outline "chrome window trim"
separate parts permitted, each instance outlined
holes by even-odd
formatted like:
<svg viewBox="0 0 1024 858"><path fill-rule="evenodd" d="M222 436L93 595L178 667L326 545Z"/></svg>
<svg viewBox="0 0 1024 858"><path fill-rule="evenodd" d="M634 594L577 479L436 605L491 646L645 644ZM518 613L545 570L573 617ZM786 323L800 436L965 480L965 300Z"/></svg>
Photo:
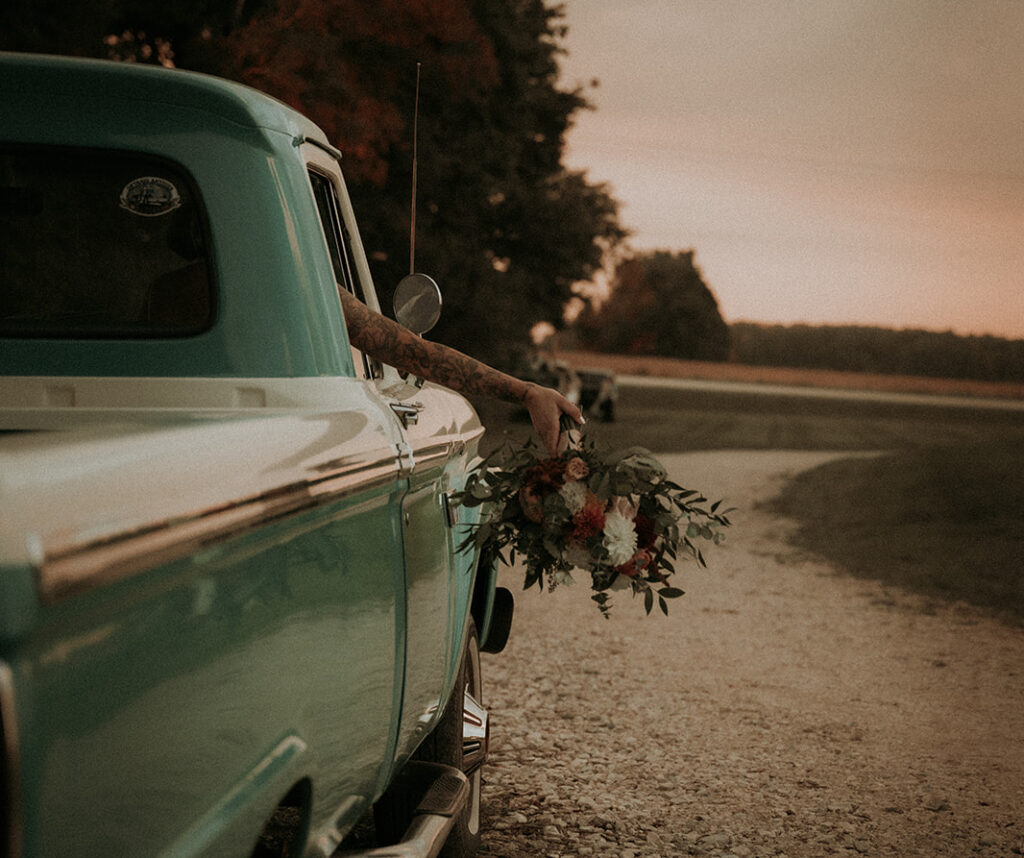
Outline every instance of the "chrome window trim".
<svg viewBox="0 0 1024 858"><path fill-rule="evenodd" d="M13 677L10 667L5 662L0 662L0 722L4 744L0 750L4 755L6 783L0 784L0 789L7 799L7 807L3 809L6 816L7 844L1 844L6 850L4 854L16 858L22 854L23 835L22 825L21 760Z"/></svg>
<svg viewBox="0 0 1024 858"><path fill-rule="evenodd" d="M308 144L321 150L331 156L332 158L340 163L343 157L342 152L328 143L313 137L307 136L298 136L293 139L293 144L297 149L304 144Z"/></svg>

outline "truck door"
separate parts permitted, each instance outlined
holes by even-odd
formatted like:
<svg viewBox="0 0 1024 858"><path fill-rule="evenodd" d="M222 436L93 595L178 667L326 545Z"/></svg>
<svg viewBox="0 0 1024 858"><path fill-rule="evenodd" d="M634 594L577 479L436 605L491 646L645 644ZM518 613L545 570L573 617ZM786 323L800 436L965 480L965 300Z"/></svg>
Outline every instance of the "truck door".
<svg viewBox="0 0 1024 858"><path fill-rule="evenodd" d="M398 747L399 752L410 749L418 743L428 722L446 698L445 684L454 656L452 652L455 601L452 534L449 521L447 467L452 449L452 416L445 399L451 394L427 384L412 396L392 401L403 421L403 433L411 467L409 491L403 503L403 531L407 588L407 629L405 693Z"/></svg>
<svg viewBox="0 0 1024 858"><path fill-rule="evenodd" d="M396 752L399 757L413 750L450 689L445 686L455 657L452 631L455 593L454 539L449 521L447 467L458 440L450 400L455 395L436 386L407 383L391 367L383 367L353 348L356 372L394 413L396 430L401 436L395 452L410 483L402 502L401 516L405 566L405 605L398 604L399 618L405 611L404 674L397 687L402 690ZM374 310L380 309L373 289L343 181L327 153L315 152L308 156L316 165L310 173L339 287L347 289Z"/></svg>

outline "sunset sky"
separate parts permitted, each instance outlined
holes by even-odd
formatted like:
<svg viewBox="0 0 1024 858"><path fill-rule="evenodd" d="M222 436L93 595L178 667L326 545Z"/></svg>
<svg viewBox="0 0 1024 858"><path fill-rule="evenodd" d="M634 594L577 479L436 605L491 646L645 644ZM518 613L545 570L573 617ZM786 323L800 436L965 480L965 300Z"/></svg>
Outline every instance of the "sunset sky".
<svg viewBox="0 0 1024 858"><path fill-rule="evenodd" d="M563 86L601 81L587 96L597 109L581 114L568 139L568 164L611 186L635 249L691 250L727 321L861 323L1024 338L1024 0L567 0Z"/></svg>

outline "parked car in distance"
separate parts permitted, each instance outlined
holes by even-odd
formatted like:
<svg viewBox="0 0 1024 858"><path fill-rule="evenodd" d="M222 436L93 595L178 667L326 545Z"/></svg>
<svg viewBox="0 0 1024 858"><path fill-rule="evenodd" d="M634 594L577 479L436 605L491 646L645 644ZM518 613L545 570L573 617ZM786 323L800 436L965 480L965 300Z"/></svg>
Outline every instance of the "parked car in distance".
<svg viewBox="0 0 1024 858"><path fill-rule="evenodd" d="M598 368L584 368L575 370L580 382L579 406L586 416L598 418L606 423L614 421L617 404L618 388L615 376L612 372Z"/></svg>
<svg viewBox="0 0 1024 858"><path fill-rule="evenodd" d="M580 406L581 388L581 380L575 370L566 362L545 356L534 356L517 364L512 372L525 380L543 386L556 389L575 405Z"/></svg>

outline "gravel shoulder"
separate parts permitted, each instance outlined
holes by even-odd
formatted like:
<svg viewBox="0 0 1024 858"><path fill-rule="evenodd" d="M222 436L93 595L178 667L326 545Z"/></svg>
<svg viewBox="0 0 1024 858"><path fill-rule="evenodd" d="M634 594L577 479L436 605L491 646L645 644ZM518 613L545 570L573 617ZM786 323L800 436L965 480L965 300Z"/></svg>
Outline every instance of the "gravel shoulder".
<svg viewBox="0 0 1024 858"><path fill-rule="evenodd" d="M717 451L660 456L676 480L739 507L726 545L708 550L709 570L685 563L675 581L688 595L671 603L671 615L645 617L640 603L618 593L610 621L602 620L582 583L550 593L522 592L520 570L503 570L503 583L516 593L517 616L506 652L484 658L485 697L494 718L481 856L604 856L666 858L677 855L746 856L896 855L920 856L1024 854L1024 633L959 604L936 607L881 585L838 575L818 558L794 551L785 539L792 524L757 509L794 474L849 453Z"/></svg>

